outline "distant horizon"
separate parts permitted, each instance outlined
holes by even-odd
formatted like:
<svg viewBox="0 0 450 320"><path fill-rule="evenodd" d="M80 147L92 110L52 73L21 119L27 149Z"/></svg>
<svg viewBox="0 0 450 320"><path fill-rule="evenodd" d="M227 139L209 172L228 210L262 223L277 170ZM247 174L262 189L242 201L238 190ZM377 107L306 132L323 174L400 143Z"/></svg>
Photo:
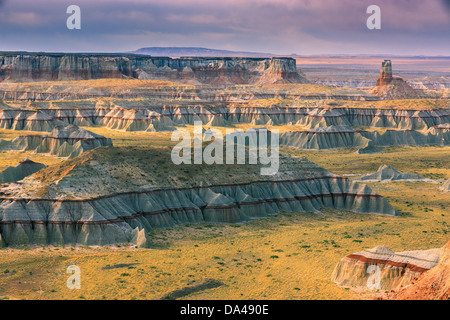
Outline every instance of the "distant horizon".
<svg viewBox="0 0 450 320"><path fill-rule="evenodd" d="M375 3L371 0L314 0L231 0L224 2L205 0L120 0L77 0L81 13L81 29L71 30L67 29L67 8L75 3L70 0L0 0L0 51L55 52L85 53L90 52L124 52L144 47L190 47L217 48L221 50L269 53L276 55L290 55L294 53L300 56L337 55L446 56L450 55L450 43L447 39L450 32L450 0L403 0L399 1L379 0ZM381 29L371 30L367 27L368 7L374 4L379 6L381 14Z"/></svg>
<svg viewBox="0 0 450 320"><path fill-rule="evenodd" d="M244 50L230 50L204 47L176 46L171 46L167 47L144 47L129 51L116 51L118 52L110 51L48 51L26 50L0 50L0 53L15 53L50 54L106 54L129 55L138 55L151 56L143 53L136 53L135 51L148 48L169 49L201 49L234 53L245 53L257 55L258 54L276 57L319 57L324 56L328 57L333 56L352 57L350 56L367 57L382 57L387 56L400 58L404 57L413 58L450 58L450 55L427 55L421 54L411 55L403 54L381 53L368 54L366 53L328 53L306 54L299 54L295 53L287 54L281 54L266 52L260 52ZM238 56L223 56L226 57L240 57ZM183 56L187 58L191 56ZM207 58L208 56L203 56ZM209 56L213 57L217 56Z"/></svg>

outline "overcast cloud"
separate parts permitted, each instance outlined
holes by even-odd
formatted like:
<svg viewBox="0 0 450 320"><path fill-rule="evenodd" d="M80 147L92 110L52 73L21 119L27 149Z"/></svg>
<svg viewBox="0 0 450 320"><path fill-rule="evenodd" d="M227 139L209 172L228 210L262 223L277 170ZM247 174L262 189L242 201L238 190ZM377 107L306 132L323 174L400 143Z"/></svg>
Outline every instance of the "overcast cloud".
<svg viewBox="0 0 450 320"><path fill-rule="evenodd" d="M121 52L152 46L197 46L220 49L266 52L281 54L367 54L450 55L450 6L448 0L361 0L231 0L227 1L207 0L166 0L162 1L144 0L125 1L83 0L0 0L0 51L19 51ZM372 4L380 5L382 15L381 30L367 30L366 25L366 8ZM66 25L66 8L73 4L79 5L82 12L81 30L67 30Z"/></svg>

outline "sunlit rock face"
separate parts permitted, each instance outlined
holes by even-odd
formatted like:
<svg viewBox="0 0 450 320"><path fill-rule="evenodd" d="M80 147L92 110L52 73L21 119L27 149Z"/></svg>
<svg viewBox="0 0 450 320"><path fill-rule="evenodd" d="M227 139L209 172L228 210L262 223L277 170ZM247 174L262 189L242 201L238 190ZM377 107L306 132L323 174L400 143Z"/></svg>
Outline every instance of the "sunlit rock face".
<svg viewBox="0 0 450 320"><path fill-rule="evenodd" d="M384 246L379 246L374 248L365 250L351 254L341 259L335 268L332 274L332 281L342 287L352 288L366 290L372 290L376 289L383 290L396 290L407 284L413 279L423 273L435 267L438 263L439 259L440 249L421 250L400 252L395 252ZM377 283L373 283L372 280L377 280Z"/></svg>
<svg viewBox="0 0 450 320"><path fill-rule="evenodd" d="M396 300L450 300L450 240L440 251L439 262L437 266L421 274L403 287L396 291L389 293L386 298Z"/></svg>
<svg viewBox="0 0 450 320"><path fill-rule="evenodd" d="M382 65L380 75L378 79L377 78L376 86L378 86L387 85L391 83L393 79L392 74L392 67L391 60L384 60L382 63Z"/></svg>
<svg viewBox="0 0 450 320"><path fill-rule="evenodd" d="M109 78L130 78L166 80L197 84L245 84L268 83L306 83L306 79L302 74L297 72L295 59L289 58L209 58L194 57L173 59L168 57L155 57L136 55L84 54L49 54L27 53L5 53L0 55L0 81L16 82L21 81L83 80Z"/></svg>

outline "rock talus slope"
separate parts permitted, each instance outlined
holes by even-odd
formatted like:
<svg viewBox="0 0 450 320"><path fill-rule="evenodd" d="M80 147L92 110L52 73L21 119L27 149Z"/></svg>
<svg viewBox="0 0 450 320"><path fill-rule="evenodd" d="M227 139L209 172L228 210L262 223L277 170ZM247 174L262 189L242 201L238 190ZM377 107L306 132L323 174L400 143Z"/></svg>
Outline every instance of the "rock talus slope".
<svg viewBox="0 0 450 320"><path fill-rule="evenodd" d="M412 180L427 180L416 174L408 173L401 173L396 170L389 165L381 165L375 173L366 175L361 177L358 181L387 181Z"/></svg>
<svg viewBox="0 0 450 320"><path fill-rule="evenodd" d="M450 192L450 177L439 189L444 192Z"/></svg>

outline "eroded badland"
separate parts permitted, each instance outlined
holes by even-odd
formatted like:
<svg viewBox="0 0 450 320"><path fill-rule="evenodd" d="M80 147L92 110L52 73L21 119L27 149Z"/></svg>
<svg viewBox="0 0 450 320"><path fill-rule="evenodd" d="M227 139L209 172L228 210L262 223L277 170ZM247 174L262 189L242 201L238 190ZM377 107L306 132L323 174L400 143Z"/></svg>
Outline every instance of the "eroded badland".
<svg viewBox="0 0 450 320"><path fill-rule="evenodd" d="M448 82L417 86L421 79L404 79L396 75L395 60L383 62L380 74L350 87L352 74L325 69L302 72L292 58L164 58L130 55L38 54L1 53L0 64L0 299L401 299L448 299L450 290L448 247L449 235L450 111ZM203 123L203 135L210 129L219 130L256 128L279 133L280 155L278 173L267 176L260 174L263 164L173 164L170 152L177 143L171 139L173 131L194 131L194 121ZM75 264L82 272L81 289L68 290L66 269ZM380 270L380 287L368 289L366 269L375 264ZM433 290L424 289L433 281ZM336 86L323 86L323 81Z"/></svg>

